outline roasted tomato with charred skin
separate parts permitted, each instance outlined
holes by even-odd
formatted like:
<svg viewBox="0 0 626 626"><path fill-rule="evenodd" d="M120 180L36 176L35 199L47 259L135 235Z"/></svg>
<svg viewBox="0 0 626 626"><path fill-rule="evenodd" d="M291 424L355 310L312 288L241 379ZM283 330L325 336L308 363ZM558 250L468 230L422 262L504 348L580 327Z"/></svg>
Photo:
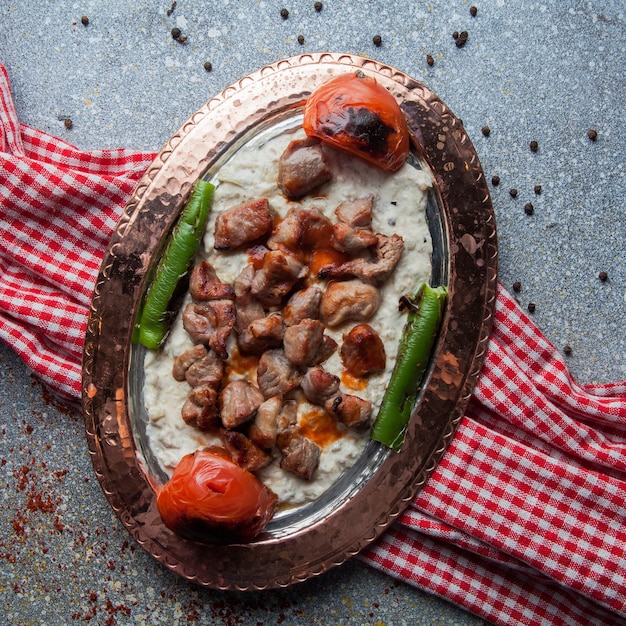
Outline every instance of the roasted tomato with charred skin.
<svg viewBox="0 0 626 626"><path fill-rule="evenodd" d="M359 156L385 170L395 171L401 167L410 151L408 126L396 99L381 85L373 78L367 76L360 72L339 75L321 85L309 97L305 106L303 126L307 135L317 137L323 142L337 148Z"/></svg>
<svg viewBox="0 0 626 626"><path fill-rule="evenodd" d="M278 497L252 474L241 468L224 455L202 449L183 457L175 469L170 479L160 490L157 497L157 506L164 524L175 533L185 538L206 543L248 542L261 532L273 515Z"/></svg>

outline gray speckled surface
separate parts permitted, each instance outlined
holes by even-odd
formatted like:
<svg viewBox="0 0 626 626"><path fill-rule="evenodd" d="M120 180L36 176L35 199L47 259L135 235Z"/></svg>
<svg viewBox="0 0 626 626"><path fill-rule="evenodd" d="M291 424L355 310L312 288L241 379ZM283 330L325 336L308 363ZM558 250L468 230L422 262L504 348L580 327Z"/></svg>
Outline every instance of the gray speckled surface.
<svg viewBox="0 0 626 626"><path fill-rule="evenodd" d="M477 149L487 177L500 175L500 185L491 189L499 228L500 279L509 289L514 281L521 281L520 301L536 303L535 321L557 347L571 346L570 369L581 384L626 379L626 314L624 120L626 18L622 0L580 2L572 0L493 0L477 2L478 16L469 15L470 1L454 0L423 2L325 0L322 12L315 12L312 1L181 0L169 17L170 1L56 0L4 0L0 4L0 59L9 70L20 119L84 148L125 146L156 151L207 98L261 65L304 51L342 51L374 57L416 77L441 97L464 123ZM399 583L354 561L289 591L240 596L199 590L178 580L135 546L110 510L92 473L79 414L56 405L6 346L0 344L0 446L2 513L0 517L0 589L3 617L9 624L65 624L92 618L90 623L313 624L478 624L480 620L436 598ZM468 44L457 49L452 31L469 31ZM174 41L169 32L176 25L189 38L185 46ZM591 127L599 132L595 143L586 136ZM382 47L372 45L374 34L382 35ZM533 216L523 212L527 201L534 205ZM283 6L291 12L286 21L278 14ZM532 139L540 145L536 154L528 148ZM609 273L606 283L597 279L600 270ZM210 74L202 66L207 59L214 65ZM74 122L70 131L62 123L67 116ZM485 124L492 129L488 138L480 132ZM91 20L86 28L79 21L83 14ZM426 54L434 56L434 66L426 65Z"/></svg>

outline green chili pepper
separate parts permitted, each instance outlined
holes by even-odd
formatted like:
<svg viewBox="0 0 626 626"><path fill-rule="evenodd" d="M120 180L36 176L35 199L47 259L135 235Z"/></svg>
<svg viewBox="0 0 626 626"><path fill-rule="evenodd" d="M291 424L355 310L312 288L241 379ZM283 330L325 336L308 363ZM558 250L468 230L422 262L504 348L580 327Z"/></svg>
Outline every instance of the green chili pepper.
<svg viewBox="0 0 626 626"><path fill-rule="evenodd" d="M418 289L414 297L410 299L413 309L409 314L399 346L397 361L384 395L378 415L374 424L371 438L395 450L399 450L404 439L405 431L413 410L428 363L431 351L440 325L447 289L442 286L433 288L423 282Z"/></svg>
<svg viewBox="0 0 626 626"><path fill-rule="evenodd" d="M168 333L169 323L168 308L181 278L188 272L190 263L197 249L205 228L213 198L215 186L207 181L198 180L194 188L192 194L175 227L157 267L154 278L143 304L143 308L139 317L139 342L150 349L157 350Z"/></svg>

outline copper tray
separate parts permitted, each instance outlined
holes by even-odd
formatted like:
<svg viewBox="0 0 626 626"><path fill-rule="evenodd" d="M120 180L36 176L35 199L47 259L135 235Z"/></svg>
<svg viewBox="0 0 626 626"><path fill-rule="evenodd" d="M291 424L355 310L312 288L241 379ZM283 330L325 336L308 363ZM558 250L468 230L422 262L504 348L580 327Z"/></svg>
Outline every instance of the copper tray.
<svg viewBox="0 0 626 626"><path fill-rule="evenodd" d="M325 572L370 544L394 521L426 481L446 449L478 378L489 336L496 295L497 246L495 220L487 185L477 156L460 120L426 87L398 70L369 59L343 54L309 54L282 60L242 79L207 102L166 144L137 186L112 237L93 295L84 350L83 400L87 438L94 468L108 501L128 531L149 554L182 577L211 588L244 590L283 587ZM274 519L254 543L210 546L187 541L170 532L160 521L154 490L166 479L151 455L145 436L146 415L141 395L143 354L130 342L135 314L150 271L193 185L199 177L210 178L228 156L254 134L300 114L304 102L314 88L335 75L358 69L374 77L399 99L413 136L415 158L434 175L435 187L429 198L428 215L433 241L433 283L448 285L449 296L443 325L426 382L401 451L396 454L371 441L357 464L317 501Z"/></svg>

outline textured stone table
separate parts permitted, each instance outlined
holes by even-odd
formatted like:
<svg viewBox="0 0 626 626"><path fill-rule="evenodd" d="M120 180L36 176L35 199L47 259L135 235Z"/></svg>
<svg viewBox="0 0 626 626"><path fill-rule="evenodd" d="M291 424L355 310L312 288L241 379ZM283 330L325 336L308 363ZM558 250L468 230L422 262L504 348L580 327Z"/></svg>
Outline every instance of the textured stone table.
<svg viewBox="0 0 626 626"><path fill-rule="evenodd" d="M570 370L582 384L626 379L626 295L624 171L625 13L622 1L524 0L482 0L474 17L466 0L435 0L428 2L326 0L318 13L310 1L180 1L169 16L170 2L153 0L9 1L0 2L0 60L9 70L20 120L84 148L129 147L156 151L211 95L265 64L306 51L339 51L375 57L423 81L463 120L489 179L499 175L500 184L490 188L498 222L501 282L509 288L519 280L521 304L535 303L534 320L558 348L571 347ZM0 517L0 621L10 624L125 623L168 624L386 624L477 624L481 621L452 605L371 570L356 560L288 591L241 595L200 590L181 581L136 546L111 511L92 472L80 415L57 404L5 345L0 345L0 447L2 510ZM468 31L466 46L456 47L452 31ZM171 38L175 26L187 40L184 44ZM598 131L595 142L588 138L589 129ZM532 216L523 208L532 203Z"/></svg>

